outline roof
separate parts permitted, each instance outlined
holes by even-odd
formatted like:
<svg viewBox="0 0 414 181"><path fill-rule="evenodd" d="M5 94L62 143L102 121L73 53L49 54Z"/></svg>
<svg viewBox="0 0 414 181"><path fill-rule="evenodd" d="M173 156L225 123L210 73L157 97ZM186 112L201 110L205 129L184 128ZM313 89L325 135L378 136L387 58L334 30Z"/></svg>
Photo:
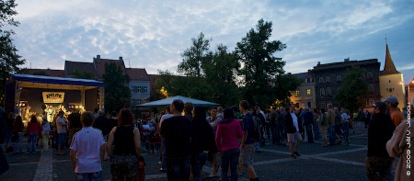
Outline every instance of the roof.
<svg viewBox="0 0 414 181"><path fill-rule="evenodd" d="M73 75L74 72L90 73L91 75L96 76L97 74L96 70L95 69L95 65L91 62L82 62L70 61L66 60L64 69L65 73L66 76L70 76Z"/></svg>
<svg viewBox="0 0 414 181"><path fill-rule="evenodd" d="M126 71L131 81L132 80L137 80L150 81L150 79L145 69L143 68L126 68Z"/></svg>
<svg viewBox="0 0 414 181"><path fill-rule="evenodd" d="M384 68L382 72L383 75L390 74L398 74L401 72L398 72L395 66L390 53L389 50L388 44L386 44L386 52L385 59Z"/></svg>
<svg viewBox="0 0 414 181"><path fill-rule="evenodd" d="M24 74L41 75L51 76L58 77L65 77L65 72L62 70L43 69L23 69L19 71L19 73Z"/></svg>
<svg viewBox="0 0 414 181"><path fill-rule="evenodd" d="M105 64L108 64L113 63L119 67L120 67L122 72L126 73L126 69L122 58L121 56L118 60L108 59L101 59L99 55L98 54L97 58L93 58L93 62L96 68L97 73L98 77L102 78L105 73Z"/></svg>
<svg viewBox="0 0 414 181"><path fill-rule="evenodd" d="M341 68L341 69L345 67L354 66L359 65L357 66L373 64L377 64L379 65L378 59L357 60L350 60L346 59L345 61L341 62L337 62L322 64L318 63L318 65L314 67L313 71L314 70L315 71L327 69L337 68Z"/></svg>
<svg viewBox="0 0 414 181"><path fill-rule="evenodd" d="M23 84L22 87L41 88L45 88L66 89L87 89L99 87L104 87L104 83L99 81L86 79L65 78L61 77L45 76L38 75L18 74L12 74L11 77L15 80L25 82L27 82L27 84ZM63 85L67 85L68 86L63 86ZM69 86L73 86L72 88Z"/></svg>
<svg viewBox="0 0 414 181"><path fill-rule="evenodd" d="M178 95L176 96L170 97L163 99L146 103L138 105L136 106L141 107L157 107L170 105L174 100L179 99L183 101L184 103L189 102L190 102L195 106L217 106L218 104L201 100L191 98Z"/></svg>

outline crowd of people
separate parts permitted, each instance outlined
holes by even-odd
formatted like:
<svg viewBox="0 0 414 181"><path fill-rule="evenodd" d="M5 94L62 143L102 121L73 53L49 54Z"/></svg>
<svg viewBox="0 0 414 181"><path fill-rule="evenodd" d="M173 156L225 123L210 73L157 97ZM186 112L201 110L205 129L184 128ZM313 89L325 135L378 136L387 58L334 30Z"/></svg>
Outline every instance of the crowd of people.
<svg viewBox="0 0 414 181"><path fill-rule="evenodd" d="M198 181L203 179L203 167L207 161L211 162L212 170L208 177L216 177L220 175L221 180L237 180L245 170L250 180L259 180L252 163L256 153L261 153L260 148L269 143L279 145L288 146L291 160L300 156L300 146L303 141L313 145L316 141L322 142L321 146L326 147L343 144L350 145L350 130L360 129L361 134L365 134L367 128L368 148L366 160L366 174L369 180L391 180L394 175L396 180L408 180L407 169L404 164L407 160L407 145L412 144L414 139L408 140L404 134L414 130L409 125L414 122L406 119L413 107L404 114L398 109L398 101L392 95L385 100L374 104L371 110L363 112L362 107L357 113L351 114L346 108L339 108L329 105L327 110L323 109L298 108L294 103L286 107L275 108L264 111L258 106L251 106L247 100L241 100L238 107L225 108L221 106L210 108L207 115L205 108L193 105L189 102L185 103L179 99L175 100L153 119L148 115L136 120L130 109L126 108L106 115L102 110L74 112L67 116L61 110L51 123L46 116L31 116L26 128L23 123L21 116L8 115L7 122L4 133L6 148L12 147L13 154L23 153L23 146L24 128L27 136L26 152L32 153L40 142L44 150L48 149L48 145L55 147L57 155L65 155L64 148L68 147L70 151L70 159L74 169L76 180L102 180L102 161L110 159L110 171L113 180L143 180L145 176L143 166L144 158L142 154L144 145L146 153L153 154L155 149L159 150L159 159L160 171L167 173L168 180L193 180Z"/></svg>

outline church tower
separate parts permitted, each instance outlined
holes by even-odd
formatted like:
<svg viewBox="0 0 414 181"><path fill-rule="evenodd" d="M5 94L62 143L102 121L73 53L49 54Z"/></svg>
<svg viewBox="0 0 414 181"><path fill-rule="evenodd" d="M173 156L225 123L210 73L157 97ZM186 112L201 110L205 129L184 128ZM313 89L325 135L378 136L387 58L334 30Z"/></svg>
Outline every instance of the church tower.
<svg viewBox="0 0 414 181"><path fill-rule="evenodd" d="M402 108L406 106L405 99L405 86L403 80L403 74L399 72L396 68L391 56L388 45L388 43L386 43L386 50L384 67L383 72L382 70L379 77L380 85L380 89L381 99L383 100L389 96L396 96L399 102L398 106L402 111Z"/></svg>

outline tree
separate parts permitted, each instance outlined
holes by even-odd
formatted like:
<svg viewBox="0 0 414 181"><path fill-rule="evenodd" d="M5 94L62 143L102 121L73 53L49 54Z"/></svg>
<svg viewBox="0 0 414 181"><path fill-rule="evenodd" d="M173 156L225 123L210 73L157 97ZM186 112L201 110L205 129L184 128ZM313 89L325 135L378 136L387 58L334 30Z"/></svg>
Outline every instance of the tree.
<svg viewBox="0 0 414 181"><path fill-rule="evenodd" d="M14 0L10 0L6 1L1 0L0 3L0 96L1 94L0 100L3 100L4 93L5 87L4 87L6 79L10 76L9 75L19 70L18 66L24 64L25 60L20 58L22 57L17 54L17 48L13 44L13 39L10 37L16 33L11 29L6 28L16 26L20 23L14 20L13 16L17 15L17 12L13 9L15 9L17 5Z"/></svg>
<svg viewBox="0 0 414 181"><path fill-rule="evenodd" d="M286 86L277 82L283 79L280 76L284 74L283 66L286 64L281 58L277 58L272 55L276 52L281 51L286 48L286 45L277 40L271 41L269 40L272 34L272 22L266 22L263 19L259 20L255 30L252 28L242 40L243 41L237 43L235 52L237 57L243 65L238 74L244 78L244 94L245 98L258 104L265 107L272 104L276 99L274 92L283 92L280 90L286 91Z"/></svg>
<svg viewBox="0 0 414 181"><path fill-rule="evenodd" d="M210 40L208 40L204 38L204 33L203 35L202 31L197 39L193 38L192 41L192 46L186 50L185 50L183 54L182 53L183 60L178 66L178 71L179 73L183 73L188 76L190 76L201 77L203 72L202 71L202 66L204 61L210 57L211 53L209 50L209 46Z"/></svg>
<svg viewBox="0 0 414 181"><path fill-rule="evenodd" d="M107 64L109 63L105 64L105 74L103 75L105 87L105 108L106 112L118 111L123 108L125 107L129 107L131 94L129 87L129 79L128 75L124 75L122 72L121 67L119 67L114 63Z"/></svg>
<svg viewBox="0 0 414 181"><path fill-rule="evenodd" d="M360 108L358 107L363 107L364 103L364 98L367 96L369 92L368 87L368 83L366 83L363 79L363 74L362 74L364 70L362 68L355 66L354 66L349 69L348 68L344 76L342 85L339 87L334 98L338 102L340 106L350 110L351 112L355 112Z"/></svg>
<svg viewBox="0 0 414 181"><path fill-rule="evenodd" d="M73 73L73 78L86 79L94 79L94 75L88 72L81 72L77 70L76 69Z"/></svg>

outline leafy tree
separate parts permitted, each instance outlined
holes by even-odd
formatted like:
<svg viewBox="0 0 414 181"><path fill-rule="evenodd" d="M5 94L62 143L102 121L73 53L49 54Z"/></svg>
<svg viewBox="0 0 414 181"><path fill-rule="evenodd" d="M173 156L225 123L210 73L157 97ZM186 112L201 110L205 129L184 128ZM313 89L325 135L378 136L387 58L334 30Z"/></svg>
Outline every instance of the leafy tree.
<svg viewBox="0 0 414 181"><path fill-rule="evenodd" d="M105 108L106 112L118 111L121 109L125 107L129 107L131 94L129 87L129 79L128 75L124 75L122 72L121 67L118 66L114 63L107 64L109 63L105 64L105 74L103 75L105 87Z"/></svg>
<svg viewBox="0 0 414 181"><path fill-rule="evenodd" d="M211 53L209 50L209 46L210 40L208 40L204 38L204 34L201 32L197 39L193 38L192 41L192 45L189 49L185 50L183 54L182 53L183 60L178 66L178 71L179 73L183 73L188 76L190 76L201 77L203 73L202 70L202 66L204 61L210 57L211 57Z"/></svg>
<svg viewBox="0 0 414 181"><path fill-rule="evenodd" d="M219 44L216 50L213 54L211 59L207 59L203 65L207 84L209 84L212 90L210 93L211 99L213 101L225 105L232 105L237 104L240 99L240 90L236 84L236 72L240 65L236 58L234 52L228 52L226 46Z"/></svg>
<svg viewBox="0 0 414 181"><path fill-rule="evenodd" d="M272 22L266 22L261 18L256 26L256 30L252 28L242 40L243 41L237 43L235 52L237 57L243 65L238 74L243 77L244 83L244 95L246 99L259 104L263 107L270 105L276 100L275 92L280 92L285 91L287 87L279 82L284 79L280 75L284 74L283 66L286 64L281 58L274 57L273 54L286 48L286 45L277 40L271 41L269 40L272 34Z"/></svg>
<svg viewBox="0 0 414 181"><path fill-rule="evenodd" d="M339 87L334 98L338 102L341 107L344 107L348 109L352 112L356 112L357 111L359 107L363 107L364 103L364 99L368 94L369 92L368 87L368 83L366 83L363 79L363 69L359 67L355 66L354 66L349 69L348 68L344 76L342 85Z"/></svg>
<svg viewBox="0 0 414 181"><path fill-rule="evenodd" d="M13 39L10 37L16 33L11 29L6 29L13 26L17 27L18 25L20 23L14 20L13 16L17 15L15 9L17 5L14 0L9 0L5 1L1 0L0 3L0 95L2 96L0 99L3 100L4 92L4 88L5 82L11 73L17 72L20 68L17 66L24 64L25 60L20 58L22 57L15 53L19 50L13 45Z"/></svg>
<svg viewBox="0 0 414 181"><path fill-rule="evenodd" d="M73 73L73 78L86 79L94 79L94 75L88 72L82 72L75 70Z"/></svg>

